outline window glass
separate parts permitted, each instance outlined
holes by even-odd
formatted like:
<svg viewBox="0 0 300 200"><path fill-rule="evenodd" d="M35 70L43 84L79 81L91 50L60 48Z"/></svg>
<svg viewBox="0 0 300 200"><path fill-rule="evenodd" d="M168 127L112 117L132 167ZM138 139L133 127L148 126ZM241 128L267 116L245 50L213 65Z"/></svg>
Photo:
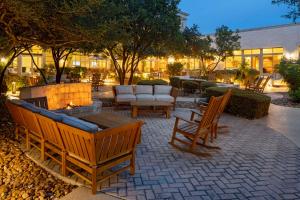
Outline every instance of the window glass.
<svg viewBox="0 0 300 200"><path fill-rule="evenodd" d="M252 52L252 54L260 54L260 49L253 49Z"/></svg>
<svg viewBox="0 0 300 200"><path fill-rule="evenodd" d="M272 54L273 50L272 52L272 48L267 48L269 49L263 49L263 53L266 54Z"/></svg>
<svg viewBox="0 0 300 200"><path fill-rule="evenodd" d="M273 53L283 53L283 48L273 48Z"/></svg>
<svg viewBox="0 0 300 200"><path fill-rule="evenodd" d="M241 50L237 50L232 53L235 55L241 55L242 53L242 51Z"/></svg>
<svg viewBox="0 0 300 200"><path fill-rule="evenodd" d="M233 66L233 57L227 57L226 60L226 68L232 68Z"/></svg>
<svg viewBox="0 0 300 200"><path fill-rule="evenodd" d="M252 50L244 50L244 54L247 55L251 55L252 54Z"/></svg>

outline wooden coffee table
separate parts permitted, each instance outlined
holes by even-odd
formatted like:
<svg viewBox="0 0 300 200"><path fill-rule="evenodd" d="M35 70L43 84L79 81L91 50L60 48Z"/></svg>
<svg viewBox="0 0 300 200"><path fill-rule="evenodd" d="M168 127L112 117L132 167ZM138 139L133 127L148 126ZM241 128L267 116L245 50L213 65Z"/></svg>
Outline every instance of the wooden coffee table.
<svg viewBox="0 0 300 200"><path fill-rule="evenodd" d="M126 124L134 122L138 121L137 120L116 114L109 112L100 112L100 113L88 115L82 117L78 117L81 119L85 121L90 122L96 124L101 128L104 129L109 128L113 128Z"/></svg>
<svg viewBox="0 0 300 200"><path fill-rule="evenodd" d="M151 112L155 113L159 112L165 114L167 119L171 118L170 117L170 113L173 105L171 103L158 101L137 101L135 102L131 102L131 112L132 118L136 118L137 117L139 113L143 112L147 112L147 113ZM148 109L151 108L153 109Z"/></svg>

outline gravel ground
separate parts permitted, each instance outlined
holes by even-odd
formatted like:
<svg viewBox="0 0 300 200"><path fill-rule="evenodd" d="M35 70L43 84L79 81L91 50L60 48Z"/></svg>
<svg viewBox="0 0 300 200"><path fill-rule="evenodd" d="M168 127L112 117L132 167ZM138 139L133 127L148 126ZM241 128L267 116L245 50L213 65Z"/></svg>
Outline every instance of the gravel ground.
<svg viewBox="0 0 300 200"><path fill-rule="evenodd" d="M13 128L13 124L9 122L8 118L3 115L3 112L1 112L0 127L0 199L40 199L38 200L46 199L57 199L64 196L72 191L76 186L71 185L67 184L60 180L56 178L44 170L29 159L21 149L19 141L14 140Z"/></svg>
<svg viewBox="0 0 300 200"><path fill-rule="evenodd" d="M300 108L300 103L295 102L294 103L291 99L288 94L289 93L281 93L283 96L283 98L277 98L272 100L272 103L276 105L289 107Z"/></svg>

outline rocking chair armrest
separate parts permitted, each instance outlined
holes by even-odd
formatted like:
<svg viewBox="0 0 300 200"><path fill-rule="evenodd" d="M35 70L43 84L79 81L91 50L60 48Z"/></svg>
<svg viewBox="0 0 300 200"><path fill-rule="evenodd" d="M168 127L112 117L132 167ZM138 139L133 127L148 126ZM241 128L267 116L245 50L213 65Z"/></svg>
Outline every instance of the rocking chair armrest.
<svg viewBox="0 0 300 200"><path fill-rule="evenodd" d="M198 101L198 103L202 105L206 105L206 106L210 103L203 101Z"/></svg>
<svg viewBox="0 0 300 200"><path fill-rule="evenodd" d="M197 123L188 119L184 118L183 116L175 115L176 119L184 121L191 124L197 125L200 123Z"/></svg>
<svg viewBox="0 0 300 200"><path fill-rule="evenodd" d="M201 110L198 110L194 109L190 111L194 114L196 114L202 116L203 114Z"/></svg>

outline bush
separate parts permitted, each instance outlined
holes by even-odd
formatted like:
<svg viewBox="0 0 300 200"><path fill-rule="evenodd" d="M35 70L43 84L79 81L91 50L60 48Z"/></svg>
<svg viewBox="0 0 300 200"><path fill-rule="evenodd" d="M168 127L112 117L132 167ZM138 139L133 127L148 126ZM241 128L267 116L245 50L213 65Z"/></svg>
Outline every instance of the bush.
<svg viewBox="0 0 300 200"><path fill-rule="evenodd" d="M253 83L254 83L257 78L259 77L260 73L258 70L250 68L247 63L242 63L238 70L237 68L237 73L236 80L240 81L242 84L246 85L248 82Z"/></svg>
<svg viewBox="0 0 300 200"><path fill-rule="evenodd" d="M213 87L217 87L217 84L215 82L207 81L203 81L205 82L201 82L200 86L200 90L204 92L204 90L205 92L207 88Z"/></svg>
<svg viewBox="0 0 300 200"><path fill-rule="evenodd" d="M300 90L300 60L299 60L296 62L290 61L283 59L279 65L278 66L278 71L282 76L285 82L287 83L290 90L289 93L293 100L299 102L300 100L300 94L299 96Z"/></svg>
<svg viewBox="0 0 300 200"><path fill-rule="evenodd" d="M227 112L234 115L247 118L250 119L256 119L261 118L267 115L268 115L269 107L271 102L271 98L265 95L251 91L247 91L238 89L233 89L233 93L228 105L226 109ZM224 94L228 89L229 88L213 87L212 88L208 88L206 91L206 95L209 97L214 96L220 96Z"/></svg>
<svg viewBox="0 0 300 200"><path fill-rule="evenodd" d="M170 77L170 85L177 88L181 88L181 87L180 83L181 85L180 81L181 82L180 79L181 78L175 77Z"/></svg>
<svg viewBox="0 0 300 200"><path fill-rule="evenodd" d="M167 73L168 73L170 77L176 76L180 76L183 69L183 64L178 62L177 62L173 64L168 64L167 67Z"/></svg>
<svg viewBox="0 0 300 200"><path fill-rule="evenodd" d="M199 88L199 84L197 82L191 81L184 81L182 84L182 86L184 90L185 93L195 93L195 91Z"/></svg>
<svg viewBox="0 0 300 200"><path fill-rule="evenodd" d="M168 82L161 79L156 79L154 80L144 80L138 81L137 85L168 85Z"/></svg>
<svg viewBox="0 0 300 200"><path fill-rule="evenodd" d="M6 86L7 84L7 89L10 91L12 91L13 85L12 83L15 82L16 84L16 90L19 90L19 88L27 86L26 85L26 79L25 77L21 77L17 75L7 75L5 78Z"/></svg>
<svg viewBox="0 0 300 200"><path fill-rule="evenodd" d="M231 70L225 69L223 70L216 70L213 72L215 75L216 79L219 79L225 82L231 82L231 80L235 80L237 76L237 70Z"/></svg>

